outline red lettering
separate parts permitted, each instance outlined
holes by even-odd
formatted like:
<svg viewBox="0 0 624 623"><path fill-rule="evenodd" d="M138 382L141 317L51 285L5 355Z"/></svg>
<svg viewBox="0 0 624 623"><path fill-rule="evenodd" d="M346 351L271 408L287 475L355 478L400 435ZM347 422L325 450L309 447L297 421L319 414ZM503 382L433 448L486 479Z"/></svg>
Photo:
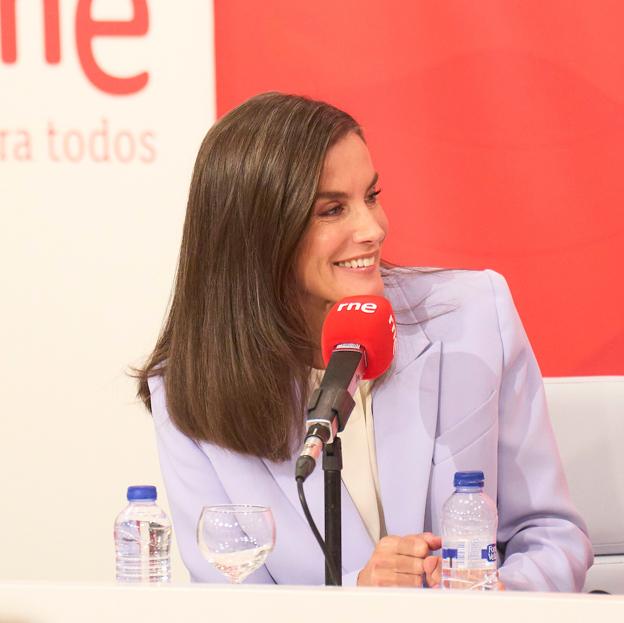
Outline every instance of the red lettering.
<svg viewBox="0 0 624 623"><path fill-rule="evenodd" d="M45 43L45 51L46 61L50 64L58 64L60 61L60 28L59 7L58 0L44 0L44 21Z"/></svg>
<svg viewBox="0 0 624 623"><path fill-rule="evenodd" d="M5 139L9 131L0 129L0 161L4 161L5 159L6 152L5 151Z"/></svg>
<svg viewBox="0 0 624 623"><path fill-rule="evenodd" d="M140 142L145 151L144 155L140 156L140 160L145 163L151 163L155 161L156 157L156 148L153 141L154 139L154 133L151 131L144 131L140 136Z"/></svg>
<svg viewBox="0 0 624 623"><path fill-rule="evenodd" d="M1 45L0 50L1 58L4 63L11 64L15 63L17 59L16 9L16 0L0 0L0 31ZM46 61L50 64L56 64L60 62L60 29L59 6L58 0L43 0L44 24L44 41Z"/></svg>
<svg viewBox="0 0 624 623"><path fill-rule="evenodd" d="M135 93L144 88L148 81L148 72L143 72L131 77L118 77L110 75L101 69L94 58L92 47L92 42L95 37L108 36L142 36L147 33L149 24L146 0L132 0L133 8L133 18L129 21L97 21L92 19L91 14L92 0L79 0L76 13L76 41L79 59L84 72L89 80L96 88L113 95L125 95Z"/></svg>
<svg viewBox="0 0 624 623"><path fill-rule="evenodd" d="M115 138L114 143L114 149L117 159L121 162L125 163L133 161L135 156L135 144L133 136L127 131L120 131ZM124 141L126 143L126 147L124 150Z"/></svg>
<svg viewBox="0 0 624 623"><path fill-rule="evenodd" d="M57 154L56 148L56 136L57 134L56 129L53 124L53 122L49 121L48 124L47 134L48 138L48 149L49 157L52 161L57 162L61 161Z"/></svg>
<svg viewBox="0 0 624 623"><path fill-rule="evenodd" d="M135 134L132 130L124 129L118 130L112 127L107 118L102 118L100 123L94 128L82 129L67 129L57 126L50 120L47 125L47 155L51 162L74 163L82 162L127 164L140 162L148 164L155 161L157 155L154 131L146 130ZM12 131L0 129L0 161L9 158L9 149L12 148L13 158L19 160L32 159L32 150L29 137L22 130Z"/></svg>
<svg viewBox="0 0 624 623"><path fill-rule="evenodd" d="M17 130L17 134L21 141L14 146L14 153L15 159L19 161L30 161L33 159L32 152L32 146L30 134L27 130Z"/></svg>
<svg viewBox="0 0 624 623"><path fill-rule="evenodd" d="M77 130L69 130L64 134L63 141L63 151L67 159L73 162L77 162L82 160L84 155L84 140L82 134Z"/></svg>
<svg viewBox="0 0 624 623"><path fill-rule="evenodd" d="M19 129L12 131L0 129L0 161L10 160L12 158L17 161L30 161L33 159L32 150L32 143L30 133L26 130ZM12 150L8 149L12 147Z"/></svg>
<svg viewBox="0 0 624 623"><path fill-rule="evenodd" d="M1 55L3 63L15 63L16 59L16 31L15 8L15 0L0 0L0 19Z"/></svg>
<svg viewBox="0 0 624 623"><path fill-rule="evenodd" d="M106 162L110 160L109 149L109 135L108 120L103 117L101 127L90 134L89 141L89 151L94 162Z"/></svg>

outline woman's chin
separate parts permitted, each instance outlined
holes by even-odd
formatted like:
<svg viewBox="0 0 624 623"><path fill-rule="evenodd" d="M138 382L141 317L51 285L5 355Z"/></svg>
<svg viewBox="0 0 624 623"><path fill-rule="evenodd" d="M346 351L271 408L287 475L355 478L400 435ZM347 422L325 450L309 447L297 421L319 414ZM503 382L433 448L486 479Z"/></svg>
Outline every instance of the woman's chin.
<svg viewBox="0 0 624 623"><path fill-rule="evenodd" d="M384 285L378 270L376 274L368 275L364 278L359 276L354 276L343 282L338 290L341 294L338 300L350 296L383 296L384 292Z"/></svg>

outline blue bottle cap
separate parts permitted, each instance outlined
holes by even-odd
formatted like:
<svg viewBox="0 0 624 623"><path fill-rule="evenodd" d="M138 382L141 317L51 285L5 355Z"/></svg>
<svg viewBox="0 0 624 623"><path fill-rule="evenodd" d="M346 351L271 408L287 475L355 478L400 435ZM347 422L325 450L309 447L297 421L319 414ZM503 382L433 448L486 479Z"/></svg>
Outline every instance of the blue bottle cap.
<svg viewBox="0 0 624 623"><path fill-rule="evenodd" d="M461 472L456 472L454 476L454 487L475 487L482 488L484 485L484 475L483 471L463 471Z"/></svg>
<svg viewBox="0 0 624 623"><path fill-rule="evenodd" d="M157 499L157 490L155 486L147 485L140 486L129 486L127 490L127 501L139 500L143 500L154 501Z"/></svg>

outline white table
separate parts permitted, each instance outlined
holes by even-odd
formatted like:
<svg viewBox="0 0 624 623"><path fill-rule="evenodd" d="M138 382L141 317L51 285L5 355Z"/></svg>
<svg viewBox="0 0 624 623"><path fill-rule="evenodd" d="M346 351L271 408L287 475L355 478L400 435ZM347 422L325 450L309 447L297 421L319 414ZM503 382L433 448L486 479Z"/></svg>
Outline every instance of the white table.
<svg viewBox="0 0 624 623"><path fill-rule="evenodd" d="M624 596L574 594L502 593L446 593L436 590L336 588L310 588L279 586L234 586L175 584L168 586L123 586L104 584L2 582L0 586L0 623L7 623L138 623L179 622L190 623L275 623L295 621L299 623L322 623L324 613L330 622L384 623L416 621L478 623L493 621L508 623L534 623L545 622L586 623L590 621L621 623L624 619Z"/></svg>

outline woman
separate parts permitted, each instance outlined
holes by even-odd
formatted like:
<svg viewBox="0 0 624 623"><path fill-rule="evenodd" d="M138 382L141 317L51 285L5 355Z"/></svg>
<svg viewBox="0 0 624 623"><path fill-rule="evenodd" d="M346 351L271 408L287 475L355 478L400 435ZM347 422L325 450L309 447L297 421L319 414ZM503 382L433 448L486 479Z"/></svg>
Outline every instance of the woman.
<svg viewBox="0 0 624 623"><path fill-rule="evenodd" d="M316 368L323 368L319 350L321 325L330 304L348 295L381 294L391 300L399 326L396 358L388 374L361 398L357 416L347 424L343 479L343 584L433 586L439 582L439 522L441 506L452 491L452 477L455 470L484 469L487 491L499 506L500 580L510 589L580 590L592 555L582 522L571 505L546 410L540 373L503 278L492 271L424 271L382 268L381 250L389 225L379 201L378 177L359 126L349 115L325 103L274 93L255 96L222 118L208 133L200 149L192 180L174 294L167 321L150 360L140 374L139 394L154 416L161 463L180 551L194 581L224 581L202 557L195 543L195 527L203 504L252 503L271 506L279 534L275 550L249 582L323 584L324 560L299 507L294 478L294 462L303 439L304 408ZM309 504L318 524L322 524L323 486L319 469L305 482Z"/></svg>

